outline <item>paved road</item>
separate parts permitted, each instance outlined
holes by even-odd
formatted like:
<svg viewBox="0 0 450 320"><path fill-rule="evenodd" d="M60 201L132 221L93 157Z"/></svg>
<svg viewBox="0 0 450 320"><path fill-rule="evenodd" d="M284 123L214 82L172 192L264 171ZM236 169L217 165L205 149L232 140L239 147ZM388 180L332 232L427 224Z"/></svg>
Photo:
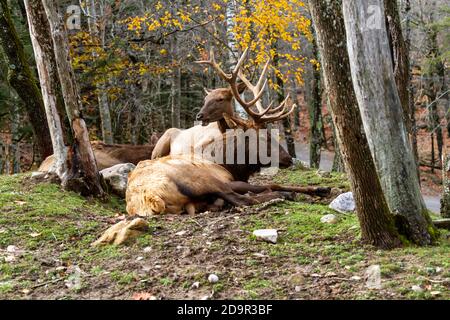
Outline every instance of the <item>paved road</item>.
<svg viewBox="0 0 450 320"><path fill-rule="evenodd" d="M333 163L334 153L327 151L322 151L321 158L320 169L326 171L331 171L332 165ZM433 212L438 213L440 212L440 197L434 196L424 195L424 200L427 208ZM306 144L296 143L296 148L297 158L309 164L309 145Z"/></svg>

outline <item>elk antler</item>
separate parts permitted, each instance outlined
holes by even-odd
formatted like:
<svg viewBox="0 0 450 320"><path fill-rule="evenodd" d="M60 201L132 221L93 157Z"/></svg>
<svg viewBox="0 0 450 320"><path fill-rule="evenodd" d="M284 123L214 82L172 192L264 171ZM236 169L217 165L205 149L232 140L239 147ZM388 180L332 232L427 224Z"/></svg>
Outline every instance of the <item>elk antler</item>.
<svg viewBox="0 0 450 320"><path fill-rule="evenodd" d="M295 104L288 110L286 110L289 94L288 94L286 98L278 107L274 108L272 102L267 108L263 108L262 104L260 100L263 94L268 81L267 81L266 76L270 63L270 59L266 62L261 75L256 85L253 85L245 76L241 70L241 68L248 54L248 47L243 53L231 74L226 74L216 62L213 49L211 48L209 60L197 61L195 63L209 65L217 72L220 77L230 85L234 97L252 119L256 125L260 126L268 122L272 122L286 118L295 110L296 106ZM253 100L248 102L243 99L239 93L237 82L238 78L244 82L247 87L253 94ZM255 104L258 111L258 113L251 109Z"/></svg>

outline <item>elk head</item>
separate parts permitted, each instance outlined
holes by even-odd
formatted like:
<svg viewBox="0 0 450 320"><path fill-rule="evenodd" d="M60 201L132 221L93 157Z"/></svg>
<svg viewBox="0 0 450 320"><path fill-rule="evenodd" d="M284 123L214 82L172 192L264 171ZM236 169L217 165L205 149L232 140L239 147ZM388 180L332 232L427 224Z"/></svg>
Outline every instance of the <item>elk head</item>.
<svg viewBox="0 0 450 320"><path fill-rule="evenodd" d="M204 89L207 95L205 98L203 107L197 115L196 118L197 121L202 121L202 125L206 126L210 123L222 120L225 117L222 115L226 114L230 116L234 116L233 93L231 88L221 88L213 90ZM240 94L244 92L247 86L242 82L237 85L237 89Z"/></svg>
<svg viewBox="0 0 450 320"><path fill-rule="evenodd" d="M266 75L270 64L270 59L266 62L261 75L256 85L254 85L247 79L242 71L243 64L248 54L248 47L242 55L231 74L225 73L215 60L214 52L211 48L209 60L199 61L195 63L209 65L218 73L218 75L230 85L230 89L219 89L209 92L205 100L205 104L197 116L197 120L208 119L208 122L218 121L224 118L224 115L228 115L238 126L246 128L255 128L257 129L265 127L267 123L278 121L290 116L297 106L294 104L288 109L289 93L279 106L274 107L272 102L268 107L264 108L261 101L262 96L267 83ZM251 119L250 122L244 120L234 115L232 102L233 97L244 109ZM240 94L247 88L253 93L253 99L247 102ZM238 78L242 81L238 84ZM220 104L225 101L228 103ZM255 106L257 110L253 110Z"/></svg>

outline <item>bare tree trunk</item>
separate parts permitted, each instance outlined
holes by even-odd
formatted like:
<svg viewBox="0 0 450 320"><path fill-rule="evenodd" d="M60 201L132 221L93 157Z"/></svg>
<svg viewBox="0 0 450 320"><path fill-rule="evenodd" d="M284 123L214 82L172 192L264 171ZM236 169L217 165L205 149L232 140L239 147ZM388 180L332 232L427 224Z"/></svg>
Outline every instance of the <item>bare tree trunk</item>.
<svg viewBox="0 0 450 320"><path fill-rule="evenodd" d="M442 175L443 173L443 192L441 202L441 216L445 218L450 218L450 151L446 150L442 160L443 166Z"/></svg>
<svg viewBox="0 0 450 320"><path fill-rule="evenodd" d="M329 103L336 128L337 138L349 176L356 204L357 212L361 227L362 240L373 245L384 248L393 248L401 244L394 226L394 220L390 213L382 191L381 185L378 179L366 137L362 128L362 122L359 112L356 98L351 80L349 59L345 44L345 32L340 1L314 0L309 0L310 10L315 26L320 51L326 89L329 96Z"/></svg>
<svg viewBox="0 0 450 320"><path fill-rule="evenodd" d="M37 85L37 81L34 76L27 60L23 46L13 23L7 0L0 0L0 42L6 57L9 68L8 72L8 81L15 90L24 103L26 111L34 132L34 137L38 148L39 158L43 159L53 153L50 134L45 115L45 109L41 94Z"/></svg>
<svg viewBox="0 0 450 320"><path fill-rule="evenodd" d="M320 71L313 67L313 76L311 88L311 98L309 102L310 133L310 168L320 168L321 149L323 141L322 138L322 133L323 121L321 109L321 103L322 101L321 96ZM314 39L313 46L313 54L316 59L318 58L318 51L316 42Z"/></svg>
<svg viewBox="0 0 450 320"><path fill-rule="evenodd" d="M369 1L365 0L357 1L343 0L344 16L347 38L347 43L352 73L352 79L367 138L386 199L392 212L396 214L400 221L405 235L415 243L425 245L432 243L434 239L434 228L425 206L420 190L419 182L416 171L416 165L408 139L404 122L401 103L395 83L386 28L384 23L384 9L382 0ZM368 19L366 12L370 12L374 15Z"/></svg>
<svg viewBox="0 0 450 320"><path fill-rule="evenodd" d="M80 192L85 195L91 195L104 197L104 192L101 183L101 178L98 171L93 151L89 140L89 136L87 127L81 113L82 105L75 79L75 75L72 67L67 35L56 5L53 0L42 0L48 21L49 22L59 77L64 98L67 113L73 130L74 142L69 158L71 166L70 171L71 176L65 181L63 181L63 187Z"/></svg>
<svg viewBox="0 0 450 320"><path fill-rule="evenodd" d="M109 102L108 101L108 96L106 87L106 83L102 83L97 86L98 96L98 100L99 112L101 121L102 137L103 142L109 144L114 144L112 125ZM97 23L97 14L96 5L94 0L89 0L87 5L88 19L88 24L91 35L99 44L104 50L105 44L105 39L103 31L101 35Z"/></svg>
<svg viewBox="0 0 450 320"><path fill-rule="evenodd" d="M239 55L239 51L238 49L236 37L234 32L236 12L237 10L237 4L236 0L228 0L226 6L226 23L227 43L230 50L228 54L228 64L231 71L236 66ZM240 117L246 118L247 114L241 105L234 98L234 103L235 111Z"/></svg>
<svg viewBox="0 0 450 320"><path fill-rule="evenodd" d="M175 67L172 73L171 94L171 107L172 123L172 127L176 128L180 128L180 115L181 107L180 103L181 97L181 72L180 67Z"/></svg>
<svg viewBox="0 0 450 320"><path fill-rule="evenodd" d="M415 160L417 168L417 174L420 182L420 170L418 149L417 134L418 130L416 122L415 114L414 91L414 87L412 83L412 74L411 70L412 68L410 56L411 48L411 7L410 0L405 0L405 9L406 20L405 25L406 31L405 42L407 55L408 67L407 71L408 75L408 99L409 107L410 139Z"/></svg>
<svg viewBox="0 0 450 320"><path fill-rule="evenodd" d="M64 141L64 136L60 118L58 112L58 93L59 89L56 63L54 59L53 43L51 37L50 27L45 12L44 8L40 0L24 0L33 48L40 81L42 94L44 101L45 109L53 147L55 160L53 166L49 171L54 172L60 177L61 181L64 181L67 170L67 152Z"/></svg>
<svg viewBox="0 0 450 320"><path fill-rule="evenodd" d="M334 155L332 167L332 172L345 172L345 166L343 160L342 154L340 148L337 135L336 126L332 120L331 124L333 129L333 140L335 153ZM327 104L330 105L330 103Z"/></svg>

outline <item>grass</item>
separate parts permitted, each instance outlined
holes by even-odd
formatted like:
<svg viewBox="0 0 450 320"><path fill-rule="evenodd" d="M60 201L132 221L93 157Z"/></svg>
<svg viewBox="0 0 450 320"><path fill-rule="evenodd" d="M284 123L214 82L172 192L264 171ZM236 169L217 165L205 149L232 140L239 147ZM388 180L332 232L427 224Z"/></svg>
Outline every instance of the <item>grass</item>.
<svg viewBox="0 0 450 320"><path fill-rule="evenodd" d="M255 214L226 212L201 214L195 217L181 216L162 216L149 219L150 231L129 246L118 246L91 247L91 243L125 211L123 199L113 198L107 203L83 198L75 193L62 191L57 185L31 183L28 174L0 177L0 298L11 299L36 298L65 299L130 298L135 292L150 292L155 295L170 298L199 298L214 292L216 298L245 299L285 299L289 298L314 299L344 298L352 299L450 299L448 280L450 276L450 245L447 231L442 230L439 244L429 247L405 247L385 252L360 243L360 230L356 215L335 213L324 204L297 202L280 203ZM282 170L275 178L275 182L296 185L325 185L349 190L345 175L339 174L323 177L315 171L299 170ZM383 289L376 291L366 289L364 285L364 273L369 265L380 264ZM253 229L274 228L280 231L277 245L260 242L252 235ZM82 286L76 290L69 289L65 282L72 279L75 266L81 270ZM321 223L319 218L329 213L339 214L340 222L331 225ZM206 279L211 272L220 275L219 283L210 284ZM301 274L301 283L291 281L293 274ZM415 292L410 288L414 285L422 286L424 292ZM7 246L16 246L19 252L7 253ZM200 289L191 289L191 284L200 281ZM180 230L188 231L187 235L176 236ZM231 214L230 219L223 219L226 214ZM5 260L14 255L15 261ZM361 280L351 280L355 275ZM301 291L294 290L297 285Z"/></svg>

